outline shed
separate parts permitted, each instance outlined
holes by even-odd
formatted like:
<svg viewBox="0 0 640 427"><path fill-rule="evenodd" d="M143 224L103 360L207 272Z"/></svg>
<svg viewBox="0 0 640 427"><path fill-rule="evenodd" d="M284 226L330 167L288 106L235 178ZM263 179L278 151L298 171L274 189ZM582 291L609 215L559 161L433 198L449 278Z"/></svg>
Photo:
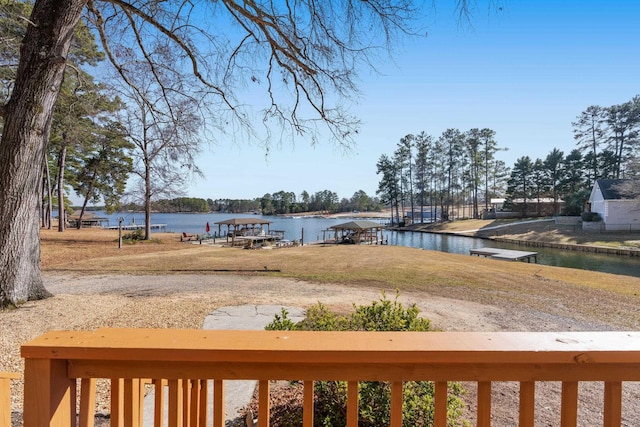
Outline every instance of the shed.
<svg viewBox="0 0 640 427"><path fill-rule="evenodd" d="M589 200L591 212L598 213L602 219L604 230L611 231L640 231L640 180L620 179L599 179L594 183Z"/></svg>
<svg viewBox="0 0 640 427"><path fill-rule="evenodd" d="M382 232L385 226L377 222L365 220L356 220L332 226L328 228L334 231L335 239L335 243L362 244L382 244L383 241Z"/></svg>

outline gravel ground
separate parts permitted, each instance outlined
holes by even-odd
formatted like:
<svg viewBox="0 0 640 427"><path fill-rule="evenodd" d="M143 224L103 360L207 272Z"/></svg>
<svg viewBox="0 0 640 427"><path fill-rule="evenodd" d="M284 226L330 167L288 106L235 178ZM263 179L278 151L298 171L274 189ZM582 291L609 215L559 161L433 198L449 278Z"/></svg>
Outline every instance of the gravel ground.
<svg viewBox="0 0 640 427"><path fill-rule="evenodd" d="M21 344L49 330L62 329L88 330L103 327L200 328L207 314L222 306L249 304L278 304L308 307L320 301L333 309L349 310L352 303L366 304L381 297L380 290L332 285L322 285L279 278L232 275L194 274L157 276L60 274L44 273L46 286L55 296L47 300L27 303L16 310L0 312L0 371L24 371L19 349ZM586 321L571 311L572 304L566 304L560 311L556 305L548 304L549 310L533 309L528 305L504 306L496 296L459 295L454 297L430 294L426 292L404 292L399 299L404 303L416 303L424 316L430 319L436 328L453 331L613 330L624 328L624 324L609 324ZM498 383L493 388L493 426L517 425L518 384ZM559 425L560 384L539 384L536 394L537 427ZM601 424L602 388L600 384L581 384L580 425ZM640 384L630 383L624 386L623 426L640 426ZM12 406L14 411L22 412L22 381L15 381L12 387ZM108 411L108 388L101 383L97 400L97 411ZM469 418L473 425L475 404L475 384L464 384L468 391ZM395 290L387 290L387 295L392 297Z"/></svg>

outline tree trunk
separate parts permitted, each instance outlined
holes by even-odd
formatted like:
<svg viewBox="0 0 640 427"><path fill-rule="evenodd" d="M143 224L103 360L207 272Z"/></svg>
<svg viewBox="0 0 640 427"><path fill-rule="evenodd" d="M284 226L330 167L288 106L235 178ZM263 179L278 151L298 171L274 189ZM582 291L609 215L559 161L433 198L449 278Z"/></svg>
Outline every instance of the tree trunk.
<svg viewBox="0 0 640 427"><path fill-rule="evenodd" d="M82 228L82 222L86 208L93 192L93 182L95 182L95 172L93 175L93 179L92 179L88 189L84 196L84 199L82 207L79 214L78 219L77 228L80 229Z"/></svg>
<svg viewBox="0 0 640 427"><path fill-rule="evenodd" d="M64 232L66 223L66 216L64 200L64 170L66 159L67 143L65 134L63 132L62 145L59 153L58 162L58 175L57 179L58 193L58 232Z"/></svg>
<svg viewBox="0 0 640 427"><path fill-rule="evenodd" d="M46 179L47 202L46 215L46 224L47 222L46 228L51 230L52 226L52 212L53 206L52 193L50 173L49 165L45 157Z"/></svg>
<svg viewBox="0 0 640 427"><path fill-rule="evenodd" d="M0 170L0 266L0 306L16 304L21 301L44 298L49 295L43 284L40 272L39 208L41 201L42 164L45 160L47 142L49 138L52 113L63 76L66 58L73 32L86 1L82 0L38 0L35 4L28 29L21 45L20 58L14 89L10 100L4 108L4 125L0 146L0 162L3 166Z"/></svg>
<svg viewBox="0 0 640 427"><path fill-rule="evenodd" d="M144 240L150 240L151 226L151 187L151 171L150 162L147 160L145 160L145 195L144 199L145 217L145 227Z"/></svg>

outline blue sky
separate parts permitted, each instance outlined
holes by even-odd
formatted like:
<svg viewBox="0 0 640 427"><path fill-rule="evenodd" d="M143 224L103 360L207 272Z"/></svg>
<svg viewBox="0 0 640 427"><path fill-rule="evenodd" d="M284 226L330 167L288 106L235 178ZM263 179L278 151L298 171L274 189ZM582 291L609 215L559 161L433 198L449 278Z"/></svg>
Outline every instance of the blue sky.
<svg viewBox="0 0 640 427"><path fill-rule="evenodd" d="M304 190L312 194L326 189L336 192L339 197L350 197L359 189L374 197L378 184L376 163L381 154L392 154L402 136L423 131L437 138L447 128L456 128L465 131L473 127L494 129L499 146L509 150L496 155L511 167L518 157L544 158L554 147L569 153L574 147L571 123L589 105L609 106L627 101L640 92L640 1L590 1L504 0L498 8L488 11L486 1L479 0L471 24L461 26L449 2L440 1L425 20L425 37L402 41L391 60L379 66L380 76L363 70L360 75L361 97L351 110L363 122L352 153L346 154L320 137L321 143L313 148L304 140L273 147L267 159L263 148L223 140L205 147L197 162L206 177L193 181L187 196L207 198L253 198L283 190L299 194Z"/></svg>

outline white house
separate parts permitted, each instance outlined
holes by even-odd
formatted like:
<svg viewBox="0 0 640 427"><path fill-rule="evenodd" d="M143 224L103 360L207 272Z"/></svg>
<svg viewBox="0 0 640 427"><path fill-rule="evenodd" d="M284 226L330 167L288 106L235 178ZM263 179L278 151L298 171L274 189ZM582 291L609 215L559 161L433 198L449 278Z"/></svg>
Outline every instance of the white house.
<svg viewBox="0 0 640 427"><path fill-rule="evenodd" d="M604 230L611 231L640 231L640 180L606 179L598 179L594 185L589 200L591 211L599 214L603 222Z"/></svg>

